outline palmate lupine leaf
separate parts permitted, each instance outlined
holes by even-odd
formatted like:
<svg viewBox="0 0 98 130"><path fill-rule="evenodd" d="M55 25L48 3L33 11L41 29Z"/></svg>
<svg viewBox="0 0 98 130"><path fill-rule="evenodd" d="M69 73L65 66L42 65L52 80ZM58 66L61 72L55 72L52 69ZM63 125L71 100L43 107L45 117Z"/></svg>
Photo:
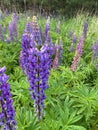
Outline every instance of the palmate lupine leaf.
<svg viewBox="0 0 98 130"><path fill-rule="evenodd" d="M54 109L50 108L52 109L48 109L51 110L46 113L45 125L44 123L46 129L46 126L53 130L72 130L73 127L75 130L80 130L78 129L82 130L86 130L84 127L79 124L78 126L77 123L80 119L81 121L82 115L77 115L77 110L76 110L72 108L72 104L73 102L68 98L70 97L66 97L66 98L63 104L62 104L60 100L58 100L58 102Z"/></svg>
<svg viewBox="0 0 98 130"><path fill-rule="evenodd" d="M74 107L79 108L78 113L78 114L82 113L84 115L86 120L88 120L90 117L94 116L95 110L96 112L96 108L98 105L98 99L97 101L98 97L98 89L94 88L91 89L91 90L85 85L83 86L76 87L76 89L72 89L74 90L69 93L72 98L73 96L72 100L73 100L75 105L74 106Z"/></svg>
<svg viewBox="0 0 98 130"><path fill-rule="evenodd" d="M70 126L66 126L61 129L62 130L87 130L87 129L81 126L71 125Z"/></svg>
<svg viewBox="0 0 98 130"><path fill-rule="evenodd" d="M15 106L19 107L20 105L20 107L24 106L29 107L30 103L32 107L33 104L29 93L29 83L24 80L26 79L21 79L23 80L12 82L14 81L10 81L11 86L13 86L12 89L13 97L15 102Z"/></svg>
<svg viewBox="0 0 98 130"><path fill-rule="evenodd" d="M33 114L32 112L29 108L29 110L23 107L22 108L18 108L17 110L17 114L18 126L18 130L39 130L39 124L38 124L36 119L34 115L33 117L34 112Z"/></svg>

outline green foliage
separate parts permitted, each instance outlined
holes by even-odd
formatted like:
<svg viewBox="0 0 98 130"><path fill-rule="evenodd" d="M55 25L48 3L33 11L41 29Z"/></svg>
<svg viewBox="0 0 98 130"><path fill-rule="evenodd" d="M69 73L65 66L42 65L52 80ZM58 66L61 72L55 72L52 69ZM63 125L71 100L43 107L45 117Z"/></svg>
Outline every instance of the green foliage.
<svg viewBox="0 0 98 130"><path fill-rule="evenodd" d="M23 108L23 107L19 109L17 109L17 116L18 126L18 130L33 130L31 129L35 130L39 130L39 126L36 119L33 115L35 114L31 112L33 111Z"/></svg>

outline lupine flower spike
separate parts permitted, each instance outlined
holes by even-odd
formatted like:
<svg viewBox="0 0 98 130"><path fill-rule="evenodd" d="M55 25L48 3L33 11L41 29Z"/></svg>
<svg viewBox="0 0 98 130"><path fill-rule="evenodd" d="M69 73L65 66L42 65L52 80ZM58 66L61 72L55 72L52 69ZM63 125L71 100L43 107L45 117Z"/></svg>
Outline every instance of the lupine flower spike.
<svg viewBox="0 0 98 130"><path fill-rule="evenodd" d="M6 67L2 67L4 68L0 68L0 110L1 108L0 115L0 128L2 128L2 130L16 130L16 123L17 125L15 118L16 113L13 105L12 95L10 89L10 84L8 82L9 76L5 74L6 70Z"/></svg>
<svg viewBox="0 0 98 130"><path fill-rule="evenodd" d="M83 53L84 47L84 38L82 37L81 36L79 44L77 46L75 55L72 63L71 68L72 71L76 71L80 61L81 57Z"/></svg>
<svg viewBox="0 0 98 130"><path fill-rule="evenodd" d="M35 112L37 115L39 120L41 120L42 119L44 115L45 101L46 98L45 91L48 87L48 80L50 73L52 62L52 55L54 54L54 50L53 45L49 44L49 39L47 43L46 41L45 44L42 44L40 34L39 28L37 23L37 19L34 15L33 19L32 28L32 34L26 34L28 33L23 34L22 43L22 50L20 60L23 71L28 77L30 84L31 88L30 89L31 96L34 101Z"/></svg>

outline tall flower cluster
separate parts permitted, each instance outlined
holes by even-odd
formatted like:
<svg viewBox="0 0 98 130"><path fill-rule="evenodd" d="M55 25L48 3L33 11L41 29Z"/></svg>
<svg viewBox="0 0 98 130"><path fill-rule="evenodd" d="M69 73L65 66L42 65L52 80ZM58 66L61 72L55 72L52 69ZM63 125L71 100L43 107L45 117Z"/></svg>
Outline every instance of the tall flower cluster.
<svg viewBox="0 0 98 130"><path fill-rule="evenodd" d="M6 70L6 67L2 67L4 68L0 68L0 110L1 108L0 113L0 128L3 130L16 130L15 126L16 128L15 113L16 113L13 105L12 95L10 89L10 84L7 82L9 78L9 76L5 74Z"/></svg>
<svg viewBox="0 0 98 130"><path fill-rule="evenodd" d="M24 32L22 39L22 50L20 58L21 68L22 66L23 71L28 77L30 84L30 90L31 96L34 101L35 111L37 114L39 120L43 118L44 114L45 103L44 103L46 98L45 91L48 87L48 79L49 77L52 64L52 57L54 53L54 47L51 40L49 33L47 31L47 35L45 43L43 45L42 42L40 33L40 29L37 22L37 19L34 15L32 25L32 29L31 33Z"/></svg>
<svg viewBox="0 0 98 130"><path fill-rule="evenodd" d="M93 49L93 60L96 66L97 71L98 69L98 41L94 44Z"/></svg>
<svg viewBox="0 0 98 130"><path fill-rule="evenodd" d="M83 54L84 46L84 38L82 37L81 36L79 44L77 46L75 55L72 63L71 68L72 71L76 71L81 58L82 54Z"/></svg>

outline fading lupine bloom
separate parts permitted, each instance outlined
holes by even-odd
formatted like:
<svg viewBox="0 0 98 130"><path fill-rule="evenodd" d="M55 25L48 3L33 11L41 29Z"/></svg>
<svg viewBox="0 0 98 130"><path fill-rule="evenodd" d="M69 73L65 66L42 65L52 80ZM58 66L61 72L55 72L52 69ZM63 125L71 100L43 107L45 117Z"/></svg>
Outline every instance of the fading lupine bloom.
<svg viewBox="0 0 98 130"><path fill-rule="evenodd" d="M83 56L84 46L84 38L82 37L81 36L79 44L77 46L75 55L72 63L71 68L72 71L76 71L78 66L81 59L82 54Z"/></svg>
<svg viewBox="0 0 98 130"><path fill-rule="evenodd" d="M93 61L95 65L97 70L98 70L98 40L93 46Z"/></svg>
<svg viewBox="0 0 98 130"><path fill-rule="evenodd" d="M9 76L5 74L6 70L6 67L2 67L4 68L0 68L0 109L1 107L0 116L0 128L2 128L2 130L16 130L16 123L17 125L15 118L16 113L14 108L13 103L12 95L10 89L10 84L8 82Z"/></svg>
<svg viewBox="0 0 98 130"><path fill-rule="evenodd" d="M58 33L58 35L61 31L60 26L60 21L58 21L57 28L56 29L56 33Z"/></svg>
<svg viewBox="0 0 98 130"><path fill-rule="evenodd" d="M62 38L60 38L60 41L59 46L56 42L55 47L55 57L53 63L53 67L54 69L58 69L59 65L60 65L62 60L63 46Z"/></svg>
<svg viewBox="0 0 98 130"><path fill-rule="evenodd" d="M40 47L39 45L39 41L41 40L38 33L38 28L37 19L34 15L32 25L33 25L32 29L32 33L30 34L26 33L26 31L23 35L22 40L22 49L20 57L21 68L22 66L23 71L27 76L30 83L30 90L31 96L34 101L34 103L35 111L37 115L39 120L41 120L42 119L44 115L45 101L46 98L45 91L48 87L48 79L49 77L52 64L52 57L54 53L54 47L52 43L51 45L51 38L47 38L46 42L44 44L40 44ZM49 35L48 37L50 37ZM36 38L37 36L37 40Z"/></svg>
<svg viewBox="0 0 98 130"><path fill-rule="evenodd" d="M73 52L74 50L74 46L77 41L77 37L75 33L72 40L71 48L70 46L70 52Z"/></svg>
<svg viewBox="0 0 98 130"><path fill-rule="evenodd" d="M50 18L49 15L46 23L46 27L45 32L47 38L47 35L50 30Z"/></svg>
<svg viewBox="0 0 98 130"><path fill-rule="evenodd" d="M4 41L3 30L3 28L1 24L0 25L0 40L3 41Z"/></svg>
<svg viewBox="0 0 98 130"><path fill-rule="evenodd" d="M83 34L84 40L87 36L88 26L88 22L87 21L84 23Z"/></svg>

